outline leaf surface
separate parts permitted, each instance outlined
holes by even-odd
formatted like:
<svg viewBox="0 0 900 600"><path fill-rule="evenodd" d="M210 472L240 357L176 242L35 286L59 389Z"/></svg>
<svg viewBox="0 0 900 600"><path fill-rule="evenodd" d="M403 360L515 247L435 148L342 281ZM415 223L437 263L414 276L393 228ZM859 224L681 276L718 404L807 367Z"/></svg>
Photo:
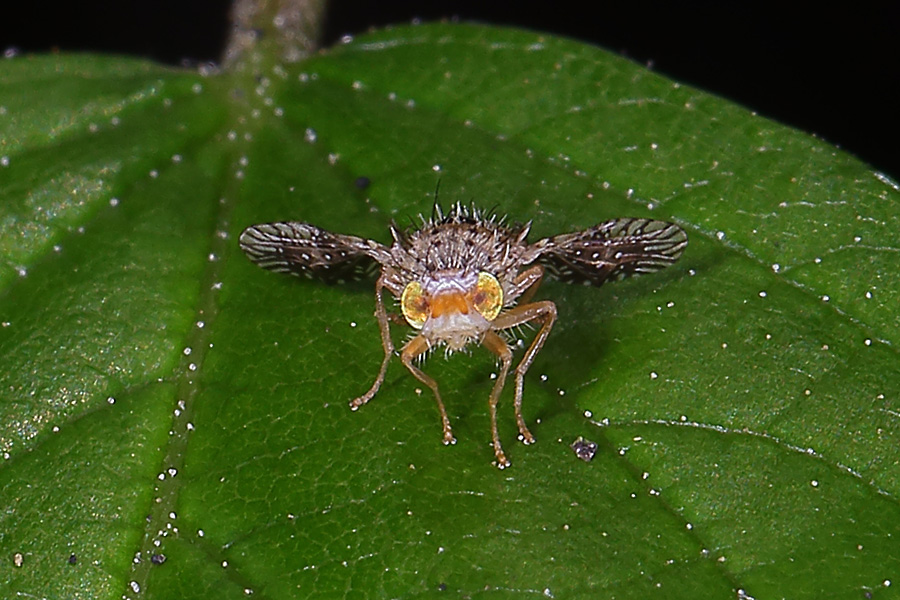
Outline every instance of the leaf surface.
<svg viewBox="0 0 900 600"><path fill-rule="evenodd" d="M23 57L0 64L0 451L0 532L0 590L4 597L177 598L416 597L446 592L466 597L887 597L898 572L898 442L898 185L828 145L593 47L532 33L468 25L437 24L380 30L296 64L206 76L126 59L90 56ZM664 272L595 289L546 282L537 296L557 302L560 320L525 381L525 414L539 443L519 445L508 394L501 406L500 433L514 466L502 472L493 467L486 407L494 363L486 351L429 359L423 368L440 382L459 444L443 447L436 408L428 392L395 361L377 398L354 413L346 403L369 388L382 354L368 285L329 286L268 273L249 263L236 245L239 231L254 223L288 219L389 242L388 225L429 213L438 180L441 202L473 202L533 225L532 238L580 229L620 215L674 219L688 231L691 243L681 261ZM595 460L582 463L568 446L580 435L599 444Z"/></svg>

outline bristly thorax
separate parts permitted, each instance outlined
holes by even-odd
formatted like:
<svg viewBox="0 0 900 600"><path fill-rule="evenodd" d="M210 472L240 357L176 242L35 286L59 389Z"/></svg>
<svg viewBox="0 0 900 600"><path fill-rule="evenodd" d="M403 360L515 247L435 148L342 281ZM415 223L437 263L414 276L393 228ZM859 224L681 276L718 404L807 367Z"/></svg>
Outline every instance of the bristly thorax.
<svg viewBox="0 0 900 600"><path fill-rule="evenodd" d="M425 284L430 281L438 282L449 277L466 279L480 272L487 272L496 276L505 291L523 265L522 258L527 247L525 240L530 225L509 226L495 216L458 204L445 216L440 214L425 222L420 228L399 232L394 228L394 242L390 250L396 268L385 268L386 282L388 289L402 289L409 281L418 280Z"/></svg>

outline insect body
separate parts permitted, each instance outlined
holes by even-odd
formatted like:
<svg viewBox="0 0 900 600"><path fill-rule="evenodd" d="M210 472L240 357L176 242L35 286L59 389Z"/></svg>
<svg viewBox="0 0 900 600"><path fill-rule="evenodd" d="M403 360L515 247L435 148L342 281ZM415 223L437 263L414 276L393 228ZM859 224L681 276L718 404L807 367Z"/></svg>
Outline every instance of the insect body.
<svg viewBox="0 0 900 600"><path fill-rule="evenodd" d="M416 333L400 350L401 361L416 378L432 390L439 408L445 444L456 443L436 381L413 362L443 344L451 353L478 342L498 357L501 368L489 396L492 441L498 468L510 466L498 436L496 408L512 362L512 350L501 332L531 322L541 327L515 370L514 410L521 440L528 445L535 440L525 424L521 409L525 373L544 344L558 315L553 301L529 301L546 273L563 281L597 286L608 280L659 270L677 261L688 242L683 229L669 222L637 218L615 219L578 232L549 237L530 243L526 240L531 225L507 225L503 220L457 204L445 216L437 205L433 216L419 228L405 231L391 225L392 243L389 247L373 240L332 233L301 222L270 223L251 226L240 235L240 246L250 259L263 268L336 282L362 276L381 267L375 286L376 312L385 356L371 389L349 403L354 411L371 400L380 388L394 349L388 321L406 322ZM383 300L384 289L399 301L402 317L388 313Z"/></svg>

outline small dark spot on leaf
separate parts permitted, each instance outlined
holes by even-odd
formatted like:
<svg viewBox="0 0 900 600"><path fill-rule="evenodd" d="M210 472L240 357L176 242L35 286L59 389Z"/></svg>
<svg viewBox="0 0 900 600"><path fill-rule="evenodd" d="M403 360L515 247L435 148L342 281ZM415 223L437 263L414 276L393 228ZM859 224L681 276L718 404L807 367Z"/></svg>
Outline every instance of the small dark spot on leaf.
<svg viewBox="0 0 900 600"><path fill-rule="evenodd" d="M370 178L364 176L360 176L355 180L354 184L358 189L363 190L367 189L370 186L371 182Z"/></svg>
<svg viewBox="0 0 900 600"><path fill-rule="evenodd" d="M68 564L73 565L77 564L77 558L76 554L72 553L68 558Z"/></svg>
<svg viewBox="0 0 900 600"><path fill-rule="evenodd" d="M579 436L570 446L578 458L582 459L586 462L590 462L596 454L598 447L596 443L585 439L583 437Z"/></svg>
<svg viewBox="0 0 900 600"><path fill-rule="evenodd" d="M155 565L160 565L167 561L167 557L163 554L153 554L151 557L151 563Z"/></svg>

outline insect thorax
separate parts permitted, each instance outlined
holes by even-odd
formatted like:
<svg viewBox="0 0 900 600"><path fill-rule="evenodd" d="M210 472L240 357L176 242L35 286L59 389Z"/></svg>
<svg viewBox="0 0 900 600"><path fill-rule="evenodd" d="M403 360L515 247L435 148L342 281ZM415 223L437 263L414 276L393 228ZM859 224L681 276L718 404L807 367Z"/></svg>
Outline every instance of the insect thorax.
<svg viewBox="0 0 900 600"><path fill-rule="evenodd" d="M397 239L391 248L395 269L384 269L389 289L402 291L410 281L418 281L424 286L453 285L453 281L460 282L478 277L478 273L486 272L496 277L506 293L511 289L513 281L523 266L521 260L526 248L521 229L511 229L493 221L476 221L428 223L421 229L406 233Z"/></svg>

